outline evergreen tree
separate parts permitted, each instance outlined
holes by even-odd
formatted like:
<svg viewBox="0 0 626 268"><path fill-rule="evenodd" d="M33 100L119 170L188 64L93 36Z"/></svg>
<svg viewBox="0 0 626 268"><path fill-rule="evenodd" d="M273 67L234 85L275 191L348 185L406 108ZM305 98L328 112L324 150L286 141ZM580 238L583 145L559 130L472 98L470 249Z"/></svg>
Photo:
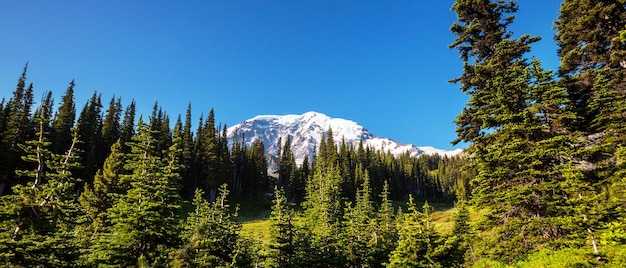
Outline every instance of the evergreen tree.
<svg viewBox="0 0 626 268"><path fill-rule="evenodd" d="M194 189L191 172L193 163L194 139L193 134L191 130L191 104L189 104L186 113L185 117L185 121L182 130L182 147L180 147L182 151L182 155L180 159L182 166L183 164L182 175L182 180L184 197L191 200Z"/></svg>
<svg viewBox="0 0 626 268"><path fill-rule="evenodd" d="M397 248L391 253L390 260L388 267L451 267L445 263L449 258L448 246L443 243L441 238L431 225L430 214L432 209L426 201L423 207L423 212L418 211L411 195L408 204L408 212L404 215L404 219L402 220L399 232L400 237Z"/></svg>
<svg viewBox="0 0 626 268"><path fill-rule="evenodd" d="M568 0L562 2L556 26L557 32L555 38L559 47L558 54L561 60L561 64L559 68L559 75L563 78L561 82L567 88L574 110L578 116L577 120L573 126L575 130L579 130L589 134L596 133L600 130L591 127L591 120L598 116L598 111L587 109L590 101L597 94L593 88L600 74L604 76L611 85L612 91L623 96L626 83L626 72L622 63L626 55L626 44L614 39L626 23L626 5L618 0Z"/></svg>
<svg viewBox="0 0 626 268"><path fill-rule="evenodd" d="M61 153L71 144L72 138L72 132L71 130L74 126L76 111L74 100L74 89L75 83L72 79L63 97L61 103L53 121L50 133L52 145L52 151L55 153Z"/></svg>
<svg viewBox="0 0 626 268"><path fill-rule="evenodd" d="M135 135L135 102L133 99L130 104L126 108L122 122L120 132L120 136L122 147L122 153L130 153L130 147L126 146L126 143L131 141L133 136Z"/></svg>
<svg viewBox="0 0 626 268"><path fill-rule="evenodd" d="M78 242L83 249L85 260L89 257L89 251L92 241L100 236L110 225L108 218L108 210L122 198L130 188L130 179L127 173L124 169L124 156L121 151L122 147L120 139L110 149L111 152L105 161L102 169L98 170L94 178L93 183L85 183L83 192L80 196L78 200L84 215L81 226L77 226L77 232L80 236ZM127 178L125 181L123 177Z"/></svg>
<svg viewBox="0 0 626 268"><path fill-rule="evenodd" d="M231 149L231 158L232 168L231 166L232 177L231 188L235 196L241 196L243 191L243 176L245 176L244 171L247 163L246 154L247 148L243 139L240 141L235 137L232 144Z"/></svg>
<svg viewBox="0 0 626 268"><path fill-rule="evenodd" d="M626 147L620 147L617 151L617 155L619 171L613 174L611 192L611 203L621 204L619 206L615 207L614 212L616 212L614 216L605 222L603 227L606 229L601 235L600 240L604 247L614 247L615 249L614 257L609 257L609 262L617 266L622 266L626 264L626 251L623 246L626 244L626 206L623 205L626 204Z"/></svg>
<svg viewBox="0 0 626 268"><path fill-rule="evenodd" d="M98 161L100 157L98 150L100 147L102 122L101 109L102 107L100 94L94 92L93 96L87 101L82 110L77 121L76 126L81 142L77 145L81 152L80 156L81 160L82 170L79 171L78 175L82 177L87 182L91 182L96 172L100 167Z"/></svg>
<svg viewBox="0 0 626 268"><path fill-rule="evenodd" d="M219 190L218 198L213 202L210 203L203 198L203 194L201 190L196 191L194 199L195 211L188 216L184 229L181 233L181 238L183 242L183 247L178 250L173 265L177 267L224 267L243 266L245 261L245 256L237 256L240 239L238 232L241 227L236 221L237 212L232 213L228 204L228 191L226 185L222 185Z"/></svg>
<svg viewBox="0 0 626 268"><path fill-rule="evenodd" d="M172 135L169 124L169 117L158 104L158 102L155 102L151 116L149 118L149 122L150 130L156 141L155 147L157 152L161 153L160 152L167 149L172 143Z"/></svg>
<svg viewBox="0 0 626 268"><path fill-rule="evenodd" d="M21 168L21 157L23 154L18 145L34 137L34 133L31 133L31 110L33 102L33 87L32 83L26 86L26 75L28 67L27 62L18 81L17 86L13 94L4 107L4 118L6 127L0 130L0 188L10 189L14 184L24 183L16 177L14 171Z"/></svg>
<svg viewBox="0 0 626 268"><path fill-rule="evenodd" d="M194 141L193 157L191 169L190 171L189 188L195 190L196 189L204 189L207 187L203 183L203 179L207 165L205 155L206 157L205 137L206 133L203 115L201 115L198 123L198 127L195 133L197 138ZM203 194L207 193L203 190Z"/></svg>
<svg viewBox="0 0 626 268"><path fill-rule="evenodd" d="M111 147L121 136L121 129L120 122L122 110L121 99L114 96L111 100L102 124L101 131L100 153L99 155L101 159L98 160L98 163L103 163L105 159L111 151Z"/></svg>
<svg viewBox="0 0 626 268"><path fill-rule="evenodd" d="M221 173L220 172L221 159L219 153L219 146L217 130L215 124L215 119L213 109L210 112L201 130L200 128L197 133L199 141L196 144L196 152L198 173L197 186L199 188L206 194L209 200L214 200L216 196L216 192L218 183L222 178L220 178Z"/></svg>
<svg viewBox="0 0 626 268"><path fill-rule="evenodd" d="M4 138L5 131L8 124L7 120L8 114L8 109L9 108L5 107L6 99L2 97L2 101L0 103L0 158L0 162L4 162L8 156L4 155L8 152L8 147ZM2 195L7 182L7 178L6 169L8 169L5 162L5 164L0 164L0 195Z"/></svg>
<svg viewBox="0 0 626 268"><path fill-rule="evenodd" d="M37 138L20 145L26 154L23 159L30 167L25 170L17 170L17 174L28 179L27 185L20 184L13 187L14 194L1 196L2 205L0 207L0 261L3 266L72 266L77 258L78 250L72 242L74 238L73 226L78 213L78 209L74 194L75 179L70 170L77 166L76 149L77 136L75 131L73 140L65 154L61 155L52 153L44 131L49 119L45 114L45 107L42 107L36 120L38 125Z"/></svg>
<svg viewBox="0 0 626 268"><path fill-rule="evenodd" d="M39 107L35 110L34 115L38 115L43 116L44 120L50 123L44 124L44 133L50 133L51 129L51 123L53 114L52 109L54 105L54 100L52 96L52 91L47 91L43 96L41 101ZM67 130L70 132L70 141L71 137L72 129ZM33 124L34 127L37 124ZM62 154L63 152L59 153ZM50 134L47 135L50 136Z"/></svg>
<svg viewBox="0 0 626 268"><path fill-rule="evenodd" d="M461 267L464 263L466 254L470 248L470 242L473 237L472 230L469 224L469 211L467 205L463 200L455 204L456 209L457 209L454 215L454 224L450 236L446 238L446 243L450 248L450 252L449 256L446 260L447 266ZM469 256L470 260L471 256Z"/></svg>
<svg viewBox="0 0 626 268"><path fill-rule="evenodd" d="M507 118L503 116L497 117L494 112L513 112L506 110L520 107L507 107L506 104L515 105L523 104L522 92L510 92L508 101L503 103L492 99L500 85L489 85L496 76L504 76L503 72L512 71L512 67L523 63L522 55L529 51L531 43L538 41L538 37L523 36L516 40L511 40L506 28L515 19L511 14L518 10L515 1L496 1L482 0L477 3L470 0L457 0L453 5L452 9L457 13L458 21L453 24L450 30L457 35L457 39L449 47L457 48L464 63L464 69L461 77L453 80L453 82L461 83L461 91L471 95L466 108L456 119L458 138L455 142L464 141L474 141L486 135L485 129L497 128L503 124L500 120ZM515 79L515 74L510 74L509 79Z"/></svg>
<svg viewBox="0 0 626 268"><path fill-rule="evenodd" d="M293 201L295 198L295 194L292 189L290 183L295 180L295 175L296 170L295 157L293 154L291 146L291 136L287 136L283 144L278 146L282 146L281 154L279 160L278 181L277 183L279 187L284 189L287 194L288 200Z"/></svg>
<svg viewBox="0 0 626 268"><path fill-rule="evenodd" d="M325 145L326 143L325 151L321 151L319 155L323 155L323 159L325 160L327 166L333 165L338 167L339 166L339 162L337 148L334 138L332 130L330 127L326 134L326 138Z"/></svg>
<svg viewBox="0 0 626 268"><path fill-rule="evenodd" d="M361 184L362 181L356 180L354 174L353 174L355 170L352 161L351 151L352 151L350 146L348 146L344 138L342 138L339 148L339 163L341 171L341 176L343 180L342 185L342 191L345 197L351 199L356 196L357 186Z"/></svg>
<svg viewBox="0 0 626 268"><path fill-rule="evenodd" d="M227 125L224 124L221 128L221 132L218 136L217 143L218 144L217 149L218 161L217 166L218 176L219 180L217 181L218 185L226 184L232 176L230 151L228 146L227 131Z"/></svg>
<svg viewBox="0 0 626 268"><path fill-rule="evenodd" d="M292 201L298 204L302 203L306 194L306 184L309 176L311 172L310 170L309 161L308 155L305 155L302 163L300 168L294 167L295 174L291 177L290 186L290 190L292 197Z"/></svg>
<svg viewBox="0 0 626 268"><path fill-rule="evenodd" d="M575 195L576 189L564 186L577 178L560 176L575 142L564 126L573 116L566 108L567 102L565 89L555 85L550 72L543 71L539 62L535 59L529 64L523 56L530 49L529 45L539 39L525 35L517 39L511 39L505 27L513 21L513 16L503 17L517 10L515 1L480 1L456 1L453 7L462 24L454 24L451 30L459 37L451 46L458 48L465 66L463 75L456 81L461 83L461 89L470 95L468 106L457 118L458 141L472 142L467 151L471 158L471 166L477 170L477 175L472 182L472 198L476 203L489 206L492 214L487 217L484 228L493 232L481 242L483 254L510 261L534 249L540 248L560 239L568 232L581 232L574 227L563 226L554 221L560 217L569 218L567 200Z"/></svg>
<svg viewBox="0 0 626 268"><path fill-rule="evenodd" d="M248 166L246 174L244 177L245 183L244 181L245 192L249 193L249 196L258 196L266 193L269 189L268 171L267 164L267 160L265 154L265 148L264 143L258 139L253 142L248 154Z"/></svg>
<svg viewBox="0 0 626 268"><path fill-rule="evenodd" d="M139 119L137 134L130 144L132 151L126 160L125 169L133 173L128 177L130 188L107 212L110 225L100 237L92 245L89 259L92 264L101 265L128 266L135 265L139 260L151 265L163 265L168 262L167 255L178 246L177 229L181 199L179 195L180 176L178 172L179 164L175 157L178 149L173 145L162 158L155 150L156 141L146 124Z"/></svg>
<svg viewBox="0 0 626 268"><path fill-rule="evenodd" d="M345 258L341 250L340 237L341 224L343 215L341 191L341 180L338 168L332 165L325 168L317 166L312 177L307 184L307 193L304 201L302 205L305 210L303 218L304 228L310 233L306 235L310 241L311 253L307 261L311 267L316 267L339 266L345 263Z"/></svg>
<svg viewBox="0 0 626 268"><path fill-rule="evenodd" d="M370 197L371 191L369 185L370 179L366 170L361 186L356 195L354 208L349 202L345 207L344 218L344 236L343 248L346 252L346 256L349 266L354 267L362 267L369 263L374 262L373 255L373 251L370 247L371 241L377 239L375 228L377 224L374 212L373 202Z"/></svg>
<svg viewBox="0 0 626 268"><path fill-rule="evenodd" d="M274 192L274 197L272 211L270 215L271 225L271 238L269 246L271 250L268 259L265 264L270 267L298 267L298 257L297 238L298 234L294 225L294 213L287 200L283 189L275 187Z"/></svg>
<svg viewBox="0 0 626 268"><path fill-rule="evenodd" d="M371 257L368 261L370 267L384 267L383 265L389 261L389 257L392 251L397 247L398 235L392 201L388 198L390 197L389 188L387 181L384 181L382 193L381 191L380 195L381 200L380 205L375 215L376 223L373 229L373 238L368 243L371 253L370 252Z"/></svg>
<svg viewBox="0 0 626 268"><path fill-rule="evenodd" d="M573 164L582 171L572 171L573 167L565 170L570 177L579 181L571 186L573 192L568 200L569 210L581 215L572 222L567 222L579 230L569 234L575 239L588 239L596 254L603 252L597 239L596 230L601 229L605 223L624 217L623 207L626 203L618 198L610 198L614 193L622 191L618 187L623 169L620 165L620 148L626 145L626 126L625 122L626 100L626 44L618 39L626 22L626 2L618 0L608 1L584 0L586 1L564 1L561 6L559 18L556 24L557 33L556 38L561 59L559 72L561 83L567 90L576 119L567 126L572 130L580 132L581 144L577 146L578 151L572 154Z"/></svg>

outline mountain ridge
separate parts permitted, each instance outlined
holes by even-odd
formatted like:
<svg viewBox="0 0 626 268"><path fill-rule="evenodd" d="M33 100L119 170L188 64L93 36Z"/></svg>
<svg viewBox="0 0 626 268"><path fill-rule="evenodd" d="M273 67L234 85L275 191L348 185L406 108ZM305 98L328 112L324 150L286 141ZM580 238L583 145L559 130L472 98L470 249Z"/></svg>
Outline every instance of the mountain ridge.
<svg viewBox="0 0 626 268"><path fill-rule="evenodd" d="M418 147L411 144L400 143L392 139L374 135L365 128L352 120L330 117L322 113L311 111L299 115L295 114L279 115L257 115L227 129L227 138L232 142L235 138L239 139L243 138L247 146L257 139L264 141L267 154L276 156L279 146L277 142L280 137L284 142L288 135L292 137L292 150L298 164L302 163L305 155L313 156L321 138L331 129L337 146L343 140L351 146L357 146L361 141L365 147L370 147L378 150L389 151L396 156L403 154L407 152L412 156L418 156L422 154L436 154L448 156L453 156L461 153L462 149L450 150L437 149L431 146Z"/></svg>

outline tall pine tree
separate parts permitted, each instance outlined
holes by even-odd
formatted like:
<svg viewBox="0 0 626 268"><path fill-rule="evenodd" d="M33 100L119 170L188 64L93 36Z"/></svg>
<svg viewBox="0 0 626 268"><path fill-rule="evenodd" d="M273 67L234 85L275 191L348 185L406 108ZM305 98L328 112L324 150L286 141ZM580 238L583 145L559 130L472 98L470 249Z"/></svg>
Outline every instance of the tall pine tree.
<svg viewBox="0 0 626 268"><path fill-rule="evenodd" d="M26 152L23 159L29 168L22 170L18 170L17 174L28 180L27 184L20 184L13 187L14 194L2 196L2 202L0 208L0 252L0 261L3 266L72 266L78 255L78 250L73 242L75 221L78 215L78 205L75 198L74 191L76 180L71 171L77 165L76 151L77 135L74 131L73 140L64 154L55 154L50 151L50 143L46 137L45 127L49 122L50 118L45 115L45 107L42 107L36 121L38 125L36 138L18 146Z"/></svg>
<svg viewBox="0 0 626 268"><path fill-rule="evenodd" d="M178 172L179 164L175 157L178 149L173 146L161 156L156 150L156 139L148 126L140 119L137 128L137 134L130 144L132 151L127 157L125 168L132 173L125 179L129 182L130 188L111 208L107 210L109 225L101 236L92 245L89 260L93 265L133 266L140 260L150 265L163 265L168 262L168 254L178 246L178 227L181 204L182 200L179 195L180 177Z"/></svg>
<svg viewBox="0 0 626 268"><path fill-rule="evenodd" d="M575 141L564 126L574 116L566 109L568 102L565 89L556 85L550 73L543 70L539 61L533 60L530 64L524 56L530 49L530 44L540 39L526 35L513 39L507 29L517 8L515 1L473 1L459 0L452 6L458 16L458 23L453 24L451 30L458 36L451 46L457 48L464 62L464 73L454 82L460 82L462 90L470 96L467 106L456 119L458 138L455 142L463 141L471 143L466 152L470 155L471 167L476 168L477 174L472 181L472 198L477 203L492 208L483 228L493 231L482 243L483 254L510 261L536 249L551 245L559 246L558 241L571 232L581 232L578 227L561 225L563 218L572 220L568 202L576 193L577 189L563 186L579 182L576 176L562 176L562 170L566 168Z"/></svg>
<svg viewBox="0 0 626 268"><path fill-rule="evenodd" d="M74 88L75 84L73 79L62 98L62 100L54 119L52 123L50 134L51 138L53 152L57 153L61 153L68 147L72 140L72 132L71 130L74 126L76 111L74 99Z"/></svg>
<svg viewBox="0 0 626 268"><path fill-rule="evenodd" d="M0 190L10 189L13 185L23 183L19 178L16 178L14 171L20 168L24 168L21 161L23 154L18 145L34 137L31 126L31 111L33 103L33 84L26 85L26 76L28 68L28 63L26 63L12 96L5 105L3 113L5 128L0 129Z"/></svg>

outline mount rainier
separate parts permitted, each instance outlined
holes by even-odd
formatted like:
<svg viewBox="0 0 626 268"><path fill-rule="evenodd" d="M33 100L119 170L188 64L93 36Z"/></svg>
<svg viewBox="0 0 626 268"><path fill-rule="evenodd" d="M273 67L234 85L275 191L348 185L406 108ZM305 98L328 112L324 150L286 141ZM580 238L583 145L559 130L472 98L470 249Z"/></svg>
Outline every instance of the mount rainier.
<svg viewBox="0 0 626 268"><path fill-rule="evenodd" d="M418 156L422 154L435 154L451 156L461 153L461 149L450 151L437 149L433 147L417 147L413 145L400 143L390 139L376 136L357 123L349 120L338 118L331 118L324 114L315 112L308 112L301 115L260 115L233 126L227 129L227 136L230 141L244 138L244 142L249 145L258 138L264 142L267 154L274 156L278 153L278 146L277 142L280 136L284 142L289 135L292 139L292 150L298 164L302 163L305 155L312 156L322 136L331 128L335 142L339 144L343 138L347 144L356 147L362 141L364 146L379 150L388 151L397 156L409 152L411 156Z"/></svg>

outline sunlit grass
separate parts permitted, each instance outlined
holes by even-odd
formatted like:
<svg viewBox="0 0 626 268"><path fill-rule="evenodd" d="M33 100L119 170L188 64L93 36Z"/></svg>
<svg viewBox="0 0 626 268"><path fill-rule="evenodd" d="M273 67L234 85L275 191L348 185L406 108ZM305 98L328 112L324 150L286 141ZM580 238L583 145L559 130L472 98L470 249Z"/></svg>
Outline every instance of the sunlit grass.
<svg viewBox="0 0 626 268"><path fill-rule="evenodd" d="M271 210L271 203L267 200L245 201L239 203L239 222L243 225L240 234L265 243L269 242L270 238L270 227L271 223L269 217ZM452 204L446 203L428 203L433 207L433 211L431 215L431 223L436 231L443 235L450 234L454 225L454 216L457 210ZM475 220L486 211L477 211L470 206L470 221ZM393 203L396 210L401 209L406 212L406 201L398 201ZM418 208L422 207L424 203L417 203Z"/></svg>
<svg viewBox="0 0 626 268"><path fill-rule="evenodd" d="M241 223L241 227L240 235L248 237L265 243L269 242L270 236L270 226L271 224L269 218L271 211L272 201L265 199L258 199L254 200L238 200L237 202L239 207L237 220Z"/></svg>
<svg viewBox="0 0 626 268"><path fill-rule="evenodd" d="M270 239L270 229L271 223L269 219L261 219L259 220L255 220L242 223L242 228L240 232L241 235L258 240L264 243L268 243Z"/></svg>
<svg viewBox="0 0 626 268"><path fill-rule="evenodd" d="M445 210L433 211L431 215L431 219L434 229L439 233L445 235L451 233L454 225L454 216L457 210L456 208L449 208Z"/></svg>

